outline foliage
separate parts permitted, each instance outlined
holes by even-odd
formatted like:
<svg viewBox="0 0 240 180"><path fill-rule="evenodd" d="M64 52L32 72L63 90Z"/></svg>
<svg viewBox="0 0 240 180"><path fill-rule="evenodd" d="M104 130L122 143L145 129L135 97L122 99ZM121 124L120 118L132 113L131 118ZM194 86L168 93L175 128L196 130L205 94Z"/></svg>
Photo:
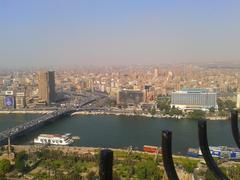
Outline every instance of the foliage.
<svg viewBox="0 0 240 180"><path fill-rule="evenodd" d="M216 108L212 107L209 109L210 113L214 113L215 111L215 109Z"/></svg>
<svg viewBox="0 0 240 180"><path fill-rule="evenodd" d="M180 110L174 107L172 107L169 112L170 117L171 116L176 115L183 115L183 112Z"/></svg>
<svg viewBox="0 0 240 180"><path fill-rule="evenodd" d="M117 175L124 178L131 178L134 174L134 168L133 166L125 165L124 163L124 165L120 163L119 163L115 165L115 170Z"/></svg>
<svg viewBox="0 0 240 180"><path fill-rule="evenodd" d="M10 171L11 167L10 161L5 159L1 160L0 161L0 177L3 176Z"/></svg>
<svg viewBox="0 0 240 180"><path fill-rule="evenodd" d="M200 120L207 118L206 117L206 113L203 111L199 110L195 110L193 111L188 113L187 118L187 119Z"/></svg>
<svg viewBox="0 0 240 180"><path fill-rule="evenodd" d="M137 177L140 179L161 179L161 178L163 174L161 174L157 165L154 161L141 161L136 163L136 169L135 169Z"/></svg>
<svg viewBox="0 0 240 180"><path fill-rule="evenodd" d="M15 164L16 169L20 172L23 173L27 172L29 169L29 167L26 162L28 157L26 153L23 151L19 153L18 153L16 157Z"/></svg>
<svg viewBox="0 0 240 180"><path fill-rule="evenodd" d="M227 169L224 170L226 171L229 178L231 179L235 179L236 177L240 177L240 165L238 165L230 167Z"/></svg>
<svg viewBox="0 0 240 180"><path fill-rule="evenodd" d="M189 173L193 173L194 169L197 168L197 165L199 161L198 160L194 160L186 158L176 158L175 160L174 158L174 162L179 166L182 167L185 171Z"/></svg>
<svg viewBox="0 0 240 180"><path fill-rule="evenodd" d="M235 107L236 109L236 103L231 100L225 100L225 101L218 98L217 101L219 111L225 111L229 112L233 110Z"/></svg>
<svg viewBox="0 0 240 180"><path fill-rule="evenodd" d="M45 149L43 150L42 150L37 153L39 155L37 156L41 158L41 167L45 169L47 172L47 174L41 174L38 176L43 176L47 175L47 179L51 179L53 176L53 179L81 179L82 177L82 173L86 173L85 174L88 178L86 179L94 179L95 173L96 172L91 172L91 169L97 166L97 161L94 155L78 155L74 153L63 153L62 151L58 150L51 150Z"/></svg>
<svg viewBox="0 0 240 180"><path fill-rule="evenodd" d="M152 116L156 114L156 110L157 109L153 108L149 110L149 112Z"/></svg>
<svg viewBox="0 0 240 180"><path fill-rule="evenodd" d="M216 178L212 172L208 169L206 172L205 176L206 180L215 180Z"/></svg>
<svg viewBox="0 0 240 180"><path fill-rule="evenodd" d="M162 111L169 112L170 108L170 98L168 97L158 97L157 100L157 108Z"/></svg>

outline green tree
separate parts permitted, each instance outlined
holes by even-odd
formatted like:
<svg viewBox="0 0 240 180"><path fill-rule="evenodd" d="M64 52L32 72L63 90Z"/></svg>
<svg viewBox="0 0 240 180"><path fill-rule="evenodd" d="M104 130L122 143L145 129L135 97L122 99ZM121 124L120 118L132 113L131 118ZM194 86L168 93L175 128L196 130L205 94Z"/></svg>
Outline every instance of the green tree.
<svg viewBox="0 0 240 180"><path fill-rule="evenodd" d="M206 117L206 113L203 111L199 110L195 110L193 111L188 113L187 118L188 119L199 120L207 118Z"/></svg>
<svg viewBox="0 0 240 180"><path fill-rule="evenodd" d="M228 111L232 111L235 107L236 109L236 103L231 100L226 100L225 103L225 107Z"/></svg>
<svg viewBox="0 0 240 180"><path fill-rule="evenodd" d="M136 165L136 169L135 169L137 177L140 179L161 179L162 174L161 174L157 165L154 161L147 160L149 161L138 162Z"/></svg>
<svg viewBox="0 0 240 180"><path fill-rule="evenodd" d="M149 112L152 116L156 114L156 110L157 109L153 108L149 110Z"/></svg>
<svg viewBox="0 0 240 180"><path fill-rule="evenodd" d="M213 107L212 107L208 110L212 113L216 112L215 111L215 108Z"/></svg>
<svg viewBox="0 0 240 180"><path fill-rule="evenodd" d="M23 173L24 173L29 170L29 167L26 163L28 157L26 153L23 151L19 153L18 153L16 157L15 164L16 169L20 172Z"/></svg>
<svg viewBox="0 0 240 180"><path fill-rule="evenodd" d="M177 115L181 115L184 113L182 111L178 109L173 106L170 110L169 113L170 116Z"/></svg>
<svg viewBox="0 0 240 180"><path fill-rule="evenodd" d="M0 177L3 176L10 171L11 167L10 161L5 159L1 160L0 161Z"/></svg>
<svg viewBox="0 0 240 180"><path fill-rule="evenodd" d="M174 160L174 161L177 165L182 167L185 171L189 173L193 173L194 169L197 168L197 165L199 161L186 158L177 158L175 159Z"/></svg>
<svg viewBox="0 0 240 180"><path fill-rule="evenodd" d="M162 111L169 112L170 108L170 98L168 97L158 97L157 100L157 108Z"/></svg>
<svg viewBox="0 0 240 180"><path fill-rule="evenodd" d="M236 103L234 101L230 100L225 100L225 101L218 98L217 101L219 111L229 111L227 112L234 110L232 109L236 108Z"/></svg>

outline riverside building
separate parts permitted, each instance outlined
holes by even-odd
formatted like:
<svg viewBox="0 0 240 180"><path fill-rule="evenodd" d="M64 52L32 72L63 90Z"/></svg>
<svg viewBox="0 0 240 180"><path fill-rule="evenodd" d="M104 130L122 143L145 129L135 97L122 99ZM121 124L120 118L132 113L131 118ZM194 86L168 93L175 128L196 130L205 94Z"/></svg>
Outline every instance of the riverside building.
<svg viewBox="0 0 240 180"><path fill-rule="evenodd" d="M26 107L26 97L24 92L19 92L17 93L16 94L16 109L22 109Z"/></svg>
<svg viewBox="0 0 240 180"><path fill-rule="evenodd" d="M175 107L181 110L200 110L207 111L211 108L218 109L217 100L217 94L214 92L210 92L206 89L183 89L183 90L172 92L171 97L171 107Z"/></svg>
<svg viewBox="0 0 240 180"><path fill-rule="evenodd" d="M45 104L49 105L55 101L55 73L53 71L50 71L46 72L40 72L39 75L39 80L38 84L39 88L39 97L41 101L47 103Z"/></svg>
<svg viewBox="0 0 240 180"><path fill-rule="evenodd" d="M117 95L117 104L120 106L137 106L142 102L144 101L144 95L143 91L139 90L134 90L130 89L132 90L122 89L124 90L119 90L118 94Z"/></svg>

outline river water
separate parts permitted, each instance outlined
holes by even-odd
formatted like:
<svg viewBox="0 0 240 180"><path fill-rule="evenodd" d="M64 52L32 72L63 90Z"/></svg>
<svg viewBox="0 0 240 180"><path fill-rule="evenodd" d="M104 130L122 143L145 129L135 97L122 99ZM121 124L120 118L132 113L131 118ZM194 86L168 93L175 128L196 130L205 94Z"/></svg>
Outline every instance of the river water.
<svg viewBox="0 0 240 180"><path fill-rule="evenodd" d="M192 120L166 119L153 118L134 116L95 115L76 115L74 116L65 118L57 121L18 139L12 143L19 144L27 144L32 143L34 137L38 136L41 133L60 133L58 134L70 133L74 136L80 136L80 140L75 141L73 145L76 146L110 147L115 148L122 148L130 146L140 149L142 149L143 145L154 145L161 146L161 131L165 129L172 130L173 132L173 152L176 153L186 154L188 147L198 148L198 134L197 121ZM210 145L219 146L217 145L235 146L231 133L230 121L208 121L208 136ZM18 124L25 122L39 115L0 115L0 131Z"/></svg>

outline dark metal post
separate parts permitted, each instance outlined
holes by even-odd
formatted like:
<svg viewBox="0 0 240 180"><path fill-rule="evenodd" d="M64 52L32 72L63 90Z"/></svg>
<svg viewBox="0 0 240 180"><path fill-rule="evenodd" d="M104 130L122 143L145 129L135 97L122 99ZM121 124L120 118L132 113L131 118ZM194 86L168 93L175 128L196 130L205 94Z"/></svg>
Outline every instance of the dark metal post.
<svg viewBox="0 0 240 180"><path fill-rule="evenodd" d="M102 149L100 153L100 157L99 172L100 180L112 180L113 178L113 174L112 170L113 166L113 152L111 150L105 149L103 151Z"/></svg>
<svg viewBox="0 0 240 180"><path fill-rule="evenodd" d="M215 162L212 156L211 155L209 148L207 136L207 125L206 121L200 120L202 121L198 121L198 129L199 143L201 151L203 155L205 161L209 169L213 172L217 179L224 180L228 180L228 179L222 172Z"/></svg>
<svg viewBox="0 0 240 180"><path fill-rule="evenodd" d="M231 118L230 116L231 121L231 124L232 134L234 138L236 145L237 143L238 148L240 148L240 141L239 137L240 138L239 134L238 123L238 112L239 111L235 110L231 112Z"/></svg>
<svg viewBox="0 0 240 180"><path fill-rule="evenodd" d="M176 180L180 179L178 177L175 169L173 160L172 155L172 132L167 130L163 130L165 131L162 131L162 150L163 162L165 170L167 174L169 180Z"/></svg>

